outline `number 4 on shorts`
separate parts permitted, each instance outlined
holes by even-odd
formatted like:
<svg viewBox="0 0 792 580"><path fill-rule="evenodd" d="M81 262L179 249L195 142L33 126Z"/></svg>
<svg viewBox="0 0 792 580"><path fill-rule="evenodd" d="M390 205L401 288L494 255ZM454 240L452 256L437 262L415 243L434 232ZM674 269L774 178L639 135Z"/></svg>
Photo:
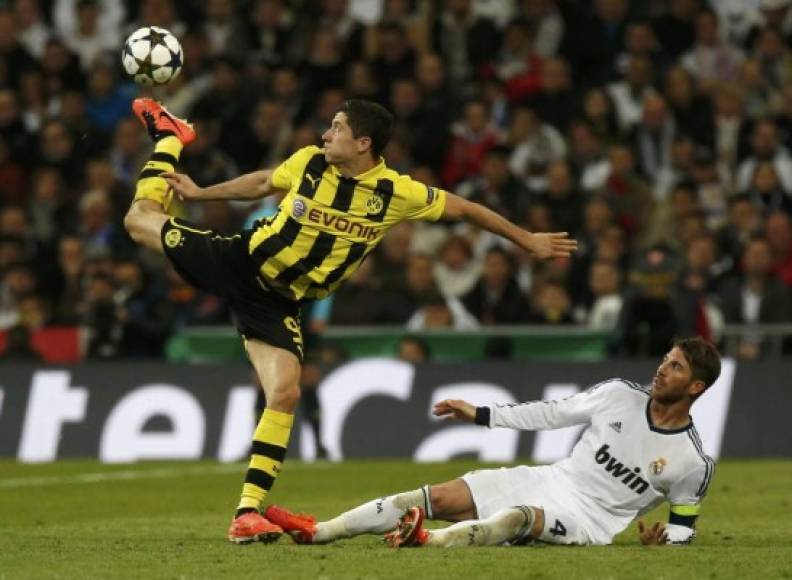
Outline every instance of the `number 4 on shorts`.
<svg viewBox="0 0 792 580"><path fill-rule="evenodd" d="M549 530L552 535L557 536L565 536L567 532L566 528L564 526L560 521L561 520L556 519L553 527Z"/></svg>

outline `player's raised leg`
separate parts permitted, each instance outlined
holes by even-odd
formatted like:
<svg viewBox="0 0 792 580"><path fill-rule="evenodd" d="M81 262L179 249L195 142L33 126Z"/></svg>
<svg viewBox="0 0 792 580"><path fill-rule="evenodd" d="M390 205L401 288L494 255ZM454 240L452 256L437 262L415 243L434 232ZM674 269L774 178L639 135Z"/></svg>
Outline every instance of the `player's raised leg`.
<svg viewBox="0 0 792 580"><path fill-rule="evenodd" d="M278 348L258 340L251 339L246 341L247 352L258 376L266 396L267 405L254 432L251 457L237 511L228 533L229 540L235 543L247 543L254 540L272 541L280 534L281 528L263 516L259 512L264 499L271 489L284 461L294 419L294 411L300 399L300 362L296 355L284 349Z"/></svg>
<svg viewBox="0 0 792 580"><path fill-rule="evenodd" d="M161 233L164 223L168 220L167 211L170 201L169 186L161 174L167 172L173 172L183 148L194 140L196 135L191 125L169 113L162 105L148 98L140 98L133 101L132 109L155 143L154 151L139 175L133 202L124 220L125 227L136 242L152 250L162 252Z"/></svg>

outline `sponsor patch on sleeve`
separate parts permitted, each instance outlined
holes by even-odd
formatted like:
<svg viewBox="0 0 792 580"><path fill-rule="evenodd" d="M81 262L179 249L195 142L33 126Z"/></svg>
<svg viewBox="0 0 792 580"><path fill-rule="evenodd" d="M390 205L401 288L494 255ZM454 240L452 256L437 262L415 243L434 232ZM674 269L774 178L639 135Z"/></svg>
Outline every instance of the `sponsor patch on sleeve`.
<svg viewBox="0 0 792 580"><path fill-rule="evenodd" d="M427 187L427 192L426 205L431 205L434 201L436 198L436 189L432 187L428 186Z"/></svg>

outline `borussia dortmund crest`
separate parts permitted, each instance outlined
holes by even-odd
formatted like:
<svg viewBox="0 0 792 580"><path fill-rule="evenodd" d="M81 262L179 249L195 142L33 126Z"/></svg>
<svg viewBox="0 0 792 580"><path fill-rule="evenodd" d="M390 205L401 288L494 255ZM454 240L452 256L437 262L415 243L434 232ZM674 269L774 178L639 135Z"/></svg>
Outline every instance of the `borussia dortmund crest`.
<svg viewBox="0 0 792 580"><path fill-rule="evenodd" d="M182 234L180 230L176 229L171 229L165 233L164 239L166 246L170 248L174 248L180 244L182 240Z"/></svg>
<svg viewBox="0 0 792 580"><path fill-rule="evenodd" d="M369 197L366 201L366 209L368 214L379 214L382 210L384 206L384 202L381 196L374 194Z"/></svg>

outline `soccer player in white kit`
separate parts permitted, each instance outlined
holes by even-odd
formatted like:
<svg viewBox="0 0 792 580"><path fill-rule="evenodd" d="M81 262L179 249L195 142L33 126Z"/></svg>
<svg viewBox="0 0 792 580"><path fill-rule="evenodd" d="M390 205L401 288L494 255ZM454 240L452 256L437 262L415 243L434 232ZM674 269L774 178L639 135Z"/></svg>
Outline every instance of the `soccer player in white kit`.
<svg viewBox="0 0 792 580"><path fill-rule="evenodd" d="M713 475L714 463L703 451L701 441L689 413L691 405L716 380L720 372L720 358L714 346L700 338L679 339L663 359L649 388L623 379L609 379L564 400L478 407L461 400L443 400L434 407L434 414L487 426L529 430L553 429L579 425L588 425L569 457L549 466L522 466L469 472L458 479L370 501L325 522L275 506L268 507L264 516L281 527L299 543L323 543L360 534L389 532L385 540L394 547L518 544L533 540L559 544L607 545L636 518L667 500L671 506L668 525L645 526L639 521L639 536L643 544L686 544L694 539L697 516ZM423 527L424 518L458 522L444 529L428 530Z"/></svg>

